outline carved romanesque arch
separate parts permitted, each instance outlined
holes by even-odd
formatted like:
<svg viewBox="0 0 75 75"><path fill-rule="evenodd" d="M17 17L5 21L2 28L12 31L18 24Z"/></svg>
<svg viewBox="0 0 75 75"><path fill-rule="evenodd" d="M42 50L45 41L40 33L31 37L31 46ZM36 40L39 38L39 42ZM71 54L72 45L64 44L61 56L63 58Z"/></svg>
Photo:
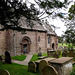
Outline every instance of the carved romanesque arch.
<svg viewBox="0 0 75 75"><path fill-rule="evenodd" d="M21 45L21 51L23 54L31 52L30 51L31 39L27 36L26 36L22 38Z"/></svg>

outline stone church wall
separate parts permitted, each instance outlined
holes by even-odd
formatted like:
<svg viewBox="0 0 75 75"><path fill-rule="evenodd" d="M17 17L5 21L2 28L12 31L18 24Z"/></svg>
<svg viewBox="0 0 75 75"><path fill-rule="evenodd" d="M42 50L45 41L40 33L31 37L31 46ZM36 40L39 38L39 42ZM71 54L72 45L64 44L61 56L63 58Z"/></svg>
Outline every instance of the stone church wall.
<svg viewBox="0 0 75 75"><path fill-rule="evenodd" d="M6 49L6 31L0 31L0 55L4 54L4 53Z"/></svg>
<svg viewBox="0 0 75 75"><path fill-rule="evenodd" d="M50 43L48 46L48 39L47 32L35 31L29 31L27 30L24 35L22 32L21 32L10 30L6 31L0 31L0 56L2 54L7 50L10 52L11 56L20 55L22 54L22 47L21 42L22 44L22 39L26 36L30 38L31 42L30 47L30 52L28 52L32 54L33 53L39 52L39 48L41 48L41 52L46 52L47 51L47 47L48 48L52 49L52 43L54 43L54 49L58 48L57 47L57 43L58 41L56 36L50 35L49 34L50 38ZM40 41L38 40L40 37Z"/></svg>

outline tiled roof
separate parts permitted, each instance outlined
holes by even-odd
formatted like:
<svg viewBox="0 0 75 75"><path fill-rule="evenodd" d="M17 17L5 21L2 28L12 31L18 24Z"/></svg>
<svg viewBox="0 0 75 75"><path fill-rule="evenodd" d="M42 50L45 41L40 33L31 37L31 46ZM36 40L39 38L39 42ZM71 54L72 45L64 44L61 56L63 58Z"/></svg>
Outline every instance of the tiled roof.
<svg viewBox="0 0 75 75"><path fill-rule="evenodd" d="M28 25L27 24L26 20L23 16L20 22L20 23L22 26L21 25L22 28L29 29L41 31L46 31L43 26L38 23L37 21L33 21L33 25L34 24L32 28Z"/></svg>
<svg viewBox="0 0 75 75"><path fill-rule="evenodd" d="M43 23L43 27L47 30L47 34L49 34L56 35L55 31L53 31L53 30L49 24L45 23Z"/></svg>
<svg viewBox="0 0 75 75"><path fill-rule="evenodd" d="M49 24L42 22L42 25L39 24L38 21L33 21L34 26L31 28L31 27L27 25L26 18L22 17L20 22L22 26L22 28L35 30L42 31L47 31L47 34L56 35L55 31L53 31L53 30Z"/></svg>

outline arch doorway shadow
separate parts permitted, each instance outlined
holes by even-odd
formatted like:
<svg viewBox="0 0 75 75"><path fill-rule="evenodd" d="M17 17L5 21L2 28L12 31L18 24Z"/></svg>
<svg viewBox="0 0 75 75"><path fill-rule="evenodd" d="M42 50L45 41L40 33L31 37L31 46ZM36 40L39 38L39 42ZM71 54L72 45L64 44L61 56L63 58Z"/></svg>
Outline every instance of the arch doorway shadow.
<svg viewBox="0 0 75 75"><path fill-rule="evenodd" d="M52 43L52 48L54 51L54 43Z"/></svg>

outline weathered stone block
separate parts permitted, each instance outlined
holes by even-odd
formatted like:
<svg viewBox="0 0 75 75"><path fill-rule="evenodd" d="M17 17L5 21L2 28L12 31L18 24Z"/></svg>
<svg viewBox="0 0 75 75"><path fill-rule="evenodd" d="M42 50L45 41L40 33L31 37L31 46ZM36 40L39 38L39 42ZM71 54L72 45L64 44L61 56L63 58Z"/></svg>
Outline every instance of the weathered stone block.
<svg viewBox="0 0 75 75"><path fill-rule="evenodd" d="M41 71L41 75L58 75L58 73L55 68L49 65L50 66L45 66Z"/></svg>
<svg viewBox="0 0 75 75"><path fill-rule="evenodd" d="M28 71L32 72L36 72L36 64L33 62L29 62L28 65Z"/></svg>

